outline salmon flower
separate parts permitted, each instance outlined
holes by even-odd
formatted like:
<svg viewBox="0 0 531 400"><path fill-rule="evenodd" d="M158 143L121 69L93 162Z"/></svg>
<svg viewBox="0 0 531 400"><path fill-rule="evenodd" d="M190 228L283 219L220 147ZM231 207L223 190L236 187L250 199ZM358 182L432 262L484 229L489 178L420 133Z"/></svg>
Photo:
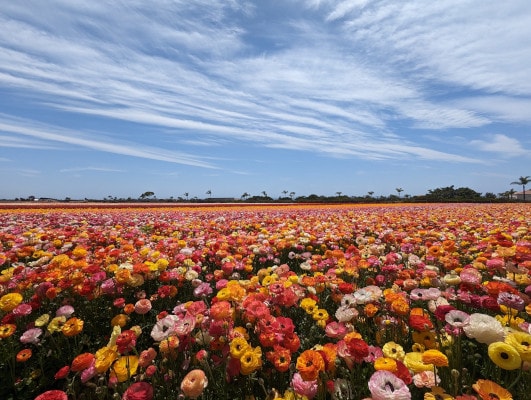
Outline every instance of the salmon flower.
<svg viewBox="0 0 531 400"><path fill-rule="evenodd" d="M196 399L201 395L208 384L208 380L203 370L198 369L194 369L187 374L183 379L180 386L181 390L185 396L192 399Z"/></svg>

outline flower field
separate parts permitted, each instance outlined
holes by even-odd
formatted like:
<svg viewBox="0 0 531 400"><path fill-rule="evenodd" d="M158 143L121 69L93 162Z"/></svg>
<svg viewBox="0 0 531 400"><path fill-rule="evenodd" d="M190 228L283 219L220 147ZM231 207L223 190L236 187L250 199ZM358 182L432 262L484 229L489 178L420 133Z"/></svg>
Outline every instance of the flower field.
<svg viewBox="0 0 531 400"><path fill-rule="evenodd" d="M155 399L446 399L528 399L531 392L531 206L523 204L490 204L396 205L306 205L209 207L0 209L0 398L41 400L92 399L150 400Z"/></svg>

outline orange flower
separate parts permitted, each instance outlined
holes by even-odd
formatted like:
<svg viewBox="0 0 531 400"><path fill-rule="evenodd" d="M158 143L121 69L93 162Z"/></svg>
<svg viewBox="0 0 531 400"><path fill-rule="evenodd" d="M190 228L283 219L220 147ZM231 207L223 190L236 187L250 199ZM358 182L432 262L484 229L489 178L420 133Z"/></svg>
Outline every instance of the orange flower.
<svg viewBox="0 0 531 400"><path fill-rule="evenodd" d="M449 365L448 360L448 358L443 353L438 350L434 349L430 349L422 353L422 360L424 363L436 365L434 366L439 367L447 366Z"/></svg>
<svg viewBox="0 0 531 400"><path fill-rule="evenodd" d="M76 372L82 371L90 367L94 360L95 360L95 356L91 353L82 353L75 357L71 365L71 371Z"/></svg>
<svg viewBox="0 0 531 400"><path fill-rule="evenodd" d="M119 314L112 318L111 322L111 326L118 326L122 328L126 325L129 319L130 318L126 315L124 314Z"/></svg>
<svg viewBox="0 0 531 400"><path fill-rule="evenodd" d="M215 320L226 320L230 318L232 314L232 309L230 303L227 301L220 301L218 302L213 304L210 309L210 316Z"/></svg>
<svg viewBox="0 0 531 400"><path fill-rule="evenodd" d="M391 310L397 314L403 316L407 315L409 312L409 305L405 299L401 298L400 299L394 300L391 304Z"/></svg>
<svg viewBox="0 0 531 400"><path fill-rule="evenodd" d="M278 346L274 346L274 351L271 351L266 354L266 358L274 365L276 370L280 372L286 372L289 368L291 360L291 352L287 349L277 345Z"/></svg>
<svg viewBox="0 0 531 400"><path fill-rule="evenodd" d="M134 304L130 303L129 303L125 305L123 309L124 313L128 314L127 315L131 314L135 311L135 307Z"/></svg>
<svg viewBox="0 0 531 400"><path fill-rule="evenodd" d="M16 325L12 324L2 324L4 325L0 325L0 339L4 339L11 336L16 330Z"/></svg>
<svg viewBox="0 0 531 400"><path fill-rule="evenodd" d="M30 349L23 349L16 354L16 361L19 362L24 362L31 358L32 354L32 350Z"/></svg>
<svg viewBox="0 0 531 400"><path fill-rule="evenodd" d="M476 383L472 385L473 389L478 393L482 400L490 400L494 399L505 400L512 400L513 398L510 392L504 388L492 381L488 380L479 379Z"/></svg>
<svg viewBox="0 0 531 400"><path fill-rule="evenodd" d="M374 369L377 370L384 370L392 372L396 372L398 368L397 366L397 362L392 358L388 357L378 357L374 362Z"/></svg>
<svg viewBox="0 0 531 400"><path fill-rule="evenodd" d="M62 327L62 331L65 336L70 337L74 336L80 333L83 329L84 322L80 319L75 317L72 317L66 321Z"/></svg>
<svg viewBox="0 0 531 400"><path fill-rule="evenodd" d="M374 316L379 310L377 306L371 303L368 303L364 308L364 312L366 316L370 318Z"/></svg>
<svg viewBox="0 0 531 400"><path fill-rule="evenodd" d="M325 363L320 353L314 350L306 350L299 356L297 360L296 367L304 381L312 381L316 380L322 370L323 371L325 367Z"/></svg>

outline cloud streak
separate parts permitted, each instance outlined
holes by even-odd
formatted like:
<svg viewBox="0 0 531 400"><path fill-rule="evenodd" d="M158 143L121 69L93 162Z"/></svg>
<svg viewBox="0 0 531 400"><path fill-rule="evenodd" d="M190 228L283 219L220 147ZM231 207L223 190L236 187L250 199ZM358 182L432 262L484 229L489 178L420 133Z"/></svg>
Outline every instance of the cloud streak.
<svg viewBox="0 0 531 400"><path fill-rule="evenodd" d="M82 149L194 167L235 171L234 166L225 164L224 148L244 146L249 149L282 149L334 159L390 161L442 162L482 166L486 155L525 157L531 143L517 133L496 124L531 124L528 110L531 103L531 80L527 66L531 64L531 48L525 45L531 32L531 12L526 1L513 1L502 6L477 0L466 2L455 0L428 4L422 1L397 2L392 0L293 0L279 3L257 2L249 6L226 0L166 0L154 8L140 1L121 3L106 1L88 4L52 0L32 3L32 8L10 1L0 11L0 89L18 100L17 107L7 103L0 117L1 147L23 149ZM469 132L461 147L450 145L445 139L450 131ZM25 104L41 113L23 113Z"/></svg>

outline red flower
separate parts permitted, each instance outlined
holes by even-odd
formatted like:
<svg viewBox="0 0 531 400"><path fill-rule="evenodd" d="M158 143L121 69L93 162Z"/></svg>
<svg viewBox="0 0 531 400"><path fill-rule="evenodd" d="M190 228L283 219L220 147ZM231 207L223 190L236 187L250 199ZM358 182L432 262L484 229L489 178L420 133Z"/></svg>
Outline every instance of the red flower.
<svg viewBox="0 0 531 400"><path fill-rule="evenodd" d="M369 349L368 345L364 340L356 338L347 339L346 343L349 351L352 356L358 361L362 360L369 355Z"/></svg>
<svg viewBox="0 0 531 400"><path fill-rule="evenodd" d="M67 365L58 370L54 376L54 379L58 380L59 379L63 379L67 377L70 371L70 366Z"/></svg>
<svg viewBox="0 0 531 400"><path fill-rule="evenodd" d="M411 328L417 331L422 332L430 330L433 328L433 324L429 318L430 317L428 317L424 315L411 315L409 318L409 324Z"/></svg>
<svg viewBox="0 0 531 400"><path fill-rule="evenodd" d="M149 383L141 381L142 382L136 382L129 386L122 396L122 400L152 400L153 396L153 387Z"/></svg>
<svg viewBox="0 0 531 400"><path fill-rule="evenodd" d="M128 352L133 349L136 344L136 335L134 331L130 330L126 330L122 332L121 333L116 340L116 343L118 351L122 354L124 354Z"/></svg>
<svg viewBox="0 0 531 400"><path fill-rule="evenodd" d="M68 396L67 395L64 391L60 390L49 390L37 396L34 400L68 400Z"/></svg>

